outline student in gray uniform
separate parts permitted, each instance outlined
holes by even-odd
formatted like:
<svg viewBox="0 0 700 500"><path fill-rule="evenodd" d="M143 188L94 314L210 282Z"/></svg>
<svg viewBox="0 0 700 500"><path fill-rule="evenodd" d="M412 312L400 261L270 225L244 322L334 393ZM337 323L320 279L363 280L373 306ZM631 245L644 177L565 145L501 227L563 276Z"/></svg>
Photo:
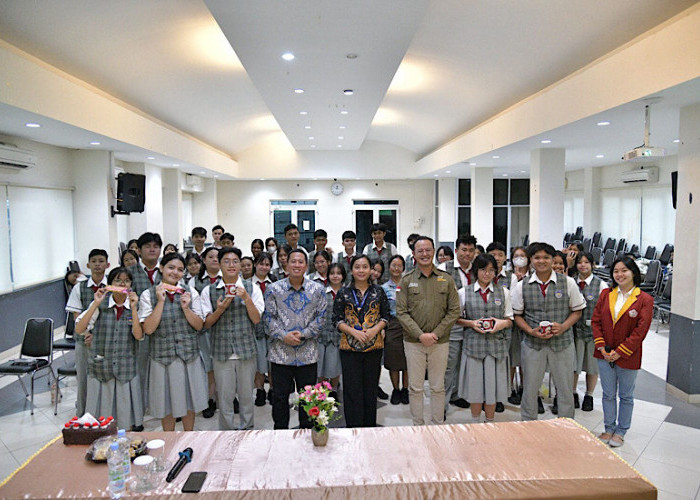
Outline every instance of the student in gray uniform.
<svg viewBox="0 0 700 500"><path fill-rule="evenodd" d="M223 279L206 287L201 294L202 313L205 318L204 326L211 329L211 347L219 408L219 422L221 430L251 430L254 426L254 415L253 392L256 367L256 348L255 327L260 321L260 316L264 309L264 299L259 287L253 285L251 280L243 280L240 274L241 252L239 248L222 248L218 254ZM240 406L240 426L234 424L234 408L233 401L237 396Z"/></svg>
<svg viewBox="0 0 700 500"><path fill-rule="evenodd" d="M172 253L163 257L160 266L163 282L143 292L140 298L139 315L145 334L151 337L148 373L148 405L150 415L160 419L164 431L174 431L176 418L181 418L185 432L194 430L195 414L207 408L207 376L197 341L197 336L203 325L199 294L194 288L180 286L185 270L184 258L179 253Z"/></svg>
<svg viewBox="0 0 700 500"><path fill-rule="evenodd" d="M363 250L363 254L368 256L371 262L378 260L382 260L384 267L384 272L376 284L381 285L389 279L388 269L388 265L390 258L398 253L398 251L395 245L385 241L386 234L388 230L387 226L383 223L376 223L371 226L371 234L373 239L373 243L367 244Z"/></svg>
<svg viewBox="0 0 700 500"><path fill-rule="evenodd" d="M92 331L92 342L89 348L87 386L86 410L93 415L108 415L113 416L119 428L131 429L142 425L144 413L140 382L135 359L137 341L142 339L143 333L138 317L138 297L135 292L131 291L132 279L131 273L123 266L110 271L107 284L123 289L124 293L114 290L109 292L104 288L98 289L91 304L78 318L76 325L76 334Z"/></svg>
<svg viewBox="0 0 700 500"><path fill-rule="evenodd" d="M595 347L591 323L593 313L601 292L609 287L605 282L592 274L595 259L591 253L581 251L576 258L576 267L578 274L576 281L586 301L586 308L583 312L581 319L574 325L574 332L576 356L576 363L573 386L575 407L578 408L579 398L576 389L579 375L582 371L586 371L586 390L581 408L584 411L592 411L594 405L592 396L598 380L599 369L597 361L594 357Z"/></svg>
<svg viewBox="0 0 700 500"><path fill-rule="evenodd" d="M466 328L460 373L459 395L471 402L472 423L479 422L483 405L486 422L493 422L497 401L503 400L507 395L508 382L507 361L513 315L510 303L510 293L508 289L493 283L498 266L492 255L482 254L474 259L471 270L474 280L473 286L467 286L459 290L460 302L464 316L456 321Z"/></svg>
<svg viewBox="0 0 700 500"><path fill-rule="evenodd" d="M341 364L339 347L341 335L333 323L332 313L334 301L337 294L343 286L347 278L344 267L338 263L330 265L328 283L326 289L326 297L328 304L326 316L326 323L318 338L318 375L319 381L327 381L331 384L333 397L337 397L337 392L341 371Z"/></svg>
<svg viewBox="0 0 700 500"><path fill-rule="evenodd" d="M343 231L342 238L342 243L345 249L337 254L336 262L340 263L344 268L347 276L345 284L347 285L351 279L351 262L353 257L362 254L356 250L356 235L354 231Z"/></svg>
<svg viewBox="0 0 700 500"><path fill-rule="evenodd" d="M580 319L586 303L573 278L552 271L553 261L556 251L550 244L537 242L527 248L534 271L530 277L524 279L517 284L512 292L512 304L516 323L523 333L521 359L524 371L524 386L521 407L521 416L523 420L536 420L538 412L537 397L547 366L553 378L558 395L558 410L561 417L574 418L573 382L574 350L572 326Z"/></svg>
<svg viewBox="0 0 700 500"><path fill-rule="evenodd" d="M266 394L264 389L265 377L267 373L269 384L269 390L267 396L268 400L272 403L272 377L269 370L267 333L265 330L265 323L262 321L255 325L256 337L257 365L255 377L256 398L254 404L257 406L265 406ZM258 286L264 296L267 286L278 280L270 271L272 267L273 259L270 253L262 252L255 263L252 281L253 285Z"/></svg>
<svg viewBox="0 0 700 500"><path fill-rule="evenodd" d="M102 249L94 249L89 252L87 268L92 272L89 278L76 284L71 291L65 310L73 315L76 322L80 313L87 310L93 299L96 291L108 283L104 273L110 266L107 252ZM89 348L92 341L92 334L89 330L83 335L75 336L75 359L77 386L76 415L81 416L85 413Z"/></svg>
<svg viewBox="0 0 700 500"><path fill-rule="evenodd" d="M407 239L407 243L411 252L405 256L404 260L405 262L405 269L404 273L408 273L416 267L416 262L413 256L414 245L416 240L421 236L416 233L411 233Z"/></svg>

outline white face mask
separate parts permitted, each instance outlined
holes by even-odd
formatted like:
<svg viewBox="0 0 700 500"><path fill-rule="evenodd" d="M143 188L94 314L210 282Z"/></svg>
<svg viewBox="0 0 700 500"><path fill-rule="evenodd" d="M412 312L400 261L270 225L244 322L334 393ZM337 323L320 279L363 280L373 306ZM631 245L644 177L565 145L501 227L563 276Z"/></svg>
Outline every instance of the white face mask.
<svg viewBox="0 0 700 500"><path fill-rule="evenodd" d="M514 266L519 267L525 267L527 264L527 259L524 257L518 256L520 257L515 257L512 262Z"/></svg>
<svg viewBox="0 0 700 500"><path fill-rule="evenodd" d="M271 254L275 252L276 251L276 247L272 246L268 246L267 248L267 252Z"/></svg>

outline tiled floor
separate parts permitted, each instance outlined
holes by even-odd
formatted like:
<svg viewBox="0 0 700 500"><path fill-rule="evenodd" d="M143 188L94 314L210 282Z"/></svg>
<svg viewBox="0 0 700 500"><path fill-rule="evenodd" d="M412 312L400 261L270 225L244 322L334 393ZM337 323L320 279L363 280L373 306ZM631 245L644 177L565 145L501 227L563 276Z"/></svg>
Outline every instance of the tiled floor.
<svg viewBox="0 0 700 500"><path fill-rule="evenodd" d="M643 370L639 376L632 426L623 445L616 453L656 485L659 490L659 498L700 500L700 406L685 404L663 393L668 335L667 325L662 325L658 334L651 331L645 343ZM59 434L62 425L73 416L75 393L73 379L68 379L58 406L58 415L54 417L51 399L45 378L37 382L36 406L35 415L29 415L28 403L17 384L8 377L0 380L0 479L4 478L28 459L50 440ZM378 409L378 423L385 426L411 425L408 405L393 405L380 401ZM595 407L593 412L576 411L576 421L593 432L601 433L603 416L600 405L601 391L599 385L594 395ZM255 408L255 428L272 429L270 405ZM470 411L450 406L447 423L469 423ZM506 412L496 415L496 421L519 421L519 408L506 403ZM217 417L205 419L198 415L195 426L199 430L217 429ZM692 425L681 425L669 421L673 411L683 405L683 417ZM160 430L160 422L149 418L145 424L146 430ZM384 369L381 384L386 391L390 386L388 373ZM554 418L547 403L546 412L540 418ZM583 376L578 388L581 395L584 391Z"/></svg>

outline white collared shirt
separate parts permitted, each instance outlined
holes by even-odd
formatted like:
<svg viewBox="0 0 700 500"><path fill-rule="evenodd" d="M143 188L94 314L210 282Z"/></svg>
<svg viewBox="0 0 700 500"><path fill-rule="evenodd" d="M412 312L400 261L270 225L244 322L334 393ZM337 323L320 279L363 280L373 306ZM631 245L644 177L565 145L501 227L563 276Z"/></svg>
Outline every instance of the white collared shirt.
<svg viewBox="0 0 700 500"><path fill-rule="evenodd" d="M189 279L188 286L191 288L195 288L195 278L197 277L193 277ZM219 271L215 277L218 278L222 278L222 273L220 269ZM212 277L207 273L205 273L205 277L210 278Z"/></svg>
<svg viewBox="0 0 700 500"><path fill-rule="evenodd" d="M442 271L446 271L447 267L447 262L454 262L455 266L455 269L460 269L463 271L458 273L461 280L462 288L467 287L469 284L467 276L470 272L472 265L471 261L466 270L462 268L458 260L448 261L442 263L437 266L438 269Z"/></svg>
<svg viewBox="0 0 700 500"><path fill-rule="evenodd" d="M211 302L210 291L210 287L208 286L203 289L201 296L201 305L202 317L204 318L213 313L213 308ZM253 286L250 295L254 305L261 315L264 311L264 300L262 292L258 286ZM240 274L235 284L238 287L243 287L243 281ZM224 288L225 284L222 278L218 283L216 287L218 289Z"/></svg>
<svg viewBox="0 0 700 500"><path fill-rule="evenodd" d="M565 276L569 298L569 307L571 311L576 311L585 309L586 305L585 299L581 293L576 281L572 277ZM520 315L524 312L524 304L522 292L523 280L520 280L511 292L511 302L514 313ZM557 275L553 270L546 282L542 282L537 276L537 274L533 272L529 278L528 283L536 282L540 284L543 284L552 282L556 284L557 280ZM544 293L549 293L549 289Z"/></svg>
<svg viewBox="0 0 700 500"><path fill-rule="evenodd" d="M629 298L634 291L636 287L634 287L626 293L623 293L621 289L620 290L618 286L618 293L617 300L614 307L614 312L615 316L614 319L619 318L620 312L628 298Z"/></svg>
<svg viewBox="0 0 700 500"><path fill-rule="evenodd" d="M586 287L590 285L593 278L593 274L591 274L584 280L577 280L577 286L580 281L584 281L586 283ZM600 280L600 288L598 292L599 295L603 290L604 290L608 288L608 286L606 282L602 280Z"/></svg>
<svg viewBox="0 0 700 500"><path fill-rule="evenodd" d="M150 293L152 288L149 288L141 294L139 302L139 321L142 322L152 313L153 309L152 299ZM182 282L178 285L184 287L191 295L191 302L190 309L198 316L203 319L206 317L202 315L200 295L195 288L188 285L183 286Z"/></svg>
<svg viewBox="0 0 700 500"><path fill-rule="evenodd" d="M498 319L509 319L513 320L514 317L511 302L511 293L506 287L502 287L503 289L505 302L504 317ZM464 311L466 303L466 294L470 287L466 286L457 291L460 299L461 310ZM471 287L472 293L478 293L482 290L480 285L477 280ZM494 292L494 288L493 283L490 283L487 288L490 294Z"/></svg>
<svg viewBox="0 0 700 500"><path fill-rule="evenodd" d="M80 289L81 287L79 283L76 283L71 292L65 308L66 312L75 312L79 313L83 312L83 306L82 306ZM87 280L87 287L91 287L97 285L107 285L107 278L106 273L105 275L99 284L94 282L91 275Z"/></svg>
<svg viewBox="0 0 700 500"><path fill-rule="evenodd" d="M93 329L96 322L100 314L99 307L94 313L91 318L89 322L87 327L87 331L91 331ZM113 298L111 292L108 299L108 307L114 310L114 314L116 315L116 303ZM128 296L122 305L127 309L130 310L130 304ZM87 312L87 310L81 313L76 320L76 323L80 321L84 317Z"/></svg>

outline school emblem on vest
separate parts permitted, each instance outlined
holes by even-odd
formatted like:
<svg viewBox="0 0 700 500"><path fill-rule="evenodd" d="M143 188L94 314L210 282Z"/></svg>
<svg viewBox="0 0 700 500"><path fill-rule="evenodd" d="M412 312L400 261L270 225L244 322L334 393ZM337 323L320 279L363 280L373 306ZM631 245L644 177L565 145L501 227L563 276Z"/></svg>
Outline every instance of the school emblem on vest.
<svg viewBox="0 0 700 500"><path fill-rule="evenodd" d="M494 301L494 303L496 306L500 306L502 304L502 300L500 298L496 298Z"/></svg>
<svg viewBox="0 0 700 500"><path fill-rule="evenodd" d="M594 299L594 295L592 294L588 294L586 298L590 301Z"/></svg>
<svg viewBox="0 0 700 500"><path fill-rule="evenodd" d="M632 310L629 311L629 316L632 318L636 318L638 316L638 312L637 311L632 309Z"/></svg>
<svg viewBox="0 0 700 500"><path fill-rule="evenodd" d="M563 294L561 290L556 290L555 292L555 296L558 300L559 299L563 297Z"/></svg>

